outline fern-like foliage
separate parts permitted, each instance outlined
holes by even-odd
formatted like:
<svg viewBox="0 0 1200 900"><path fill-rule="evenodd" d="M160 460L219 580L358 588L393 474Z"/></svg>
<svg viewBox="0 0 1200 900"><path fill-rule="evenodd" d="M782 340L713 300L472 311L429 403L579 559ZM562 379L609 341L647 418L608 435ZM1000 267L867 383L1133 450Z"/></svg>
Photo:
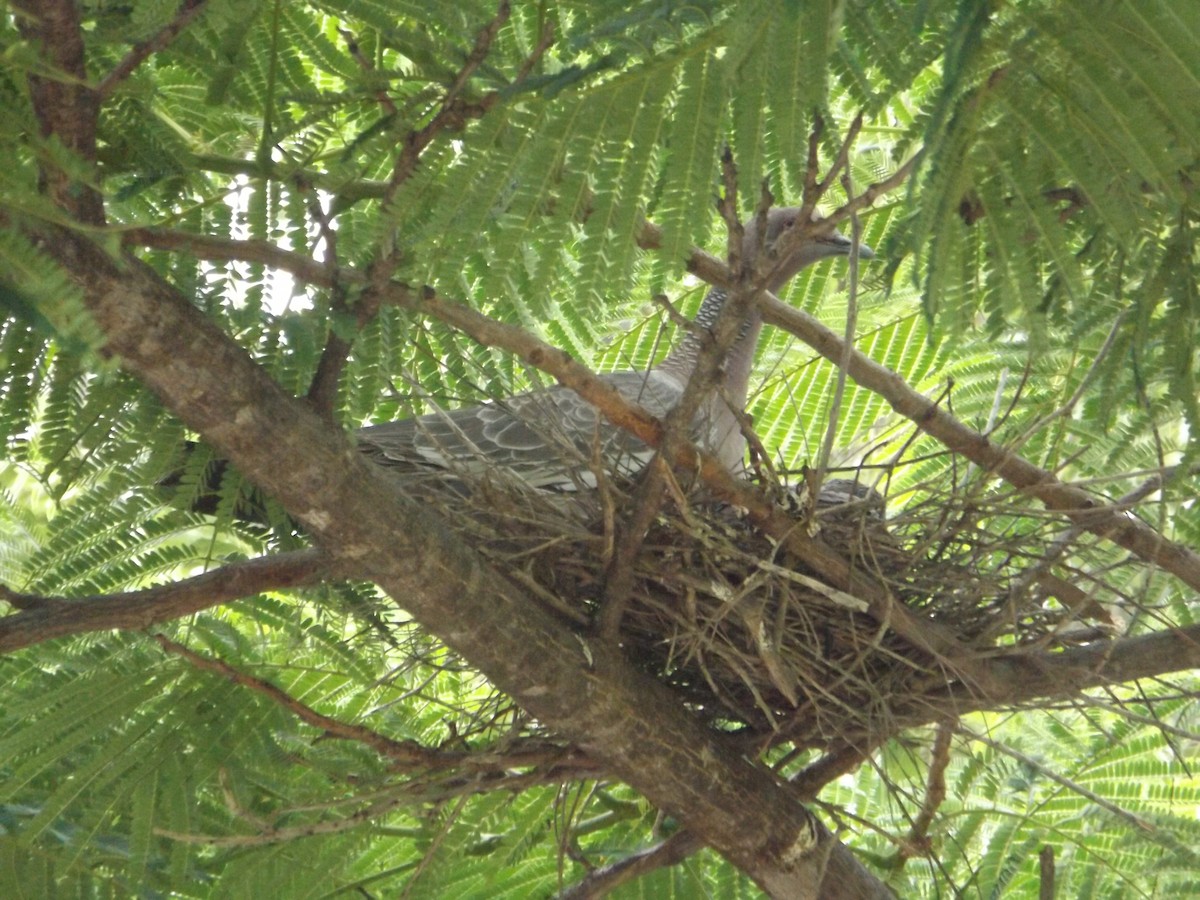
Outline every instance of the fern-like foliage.
<svg viewBox="0 0 1200 900"><path fill-rule="evenodd" d="M531 331L600 370L648 367L678 336L654 296L690 315L706 290L682 271L691 246L723 254L727 238L714 209L729 149L742 218L752 216L766 186L781 204L801 201L811 141L826 172L858 112L863 124L822 210L917 161L908 183L859 212L853 224L880 257L852 286L840 262L806 269L783 298L841 332L853 309L855 346L973 427L1109 502L1165 477L1136 510L1167 538L1200 548L1195 462L1200 432L1200 260L1196 248L1200 134L1200 6L1192 0L1038 0L582 2L517 0L476 66L466 66L498 4L341 0L288 3L214 1L103 100L95 167L45 135L30 102L29 77L54 77L9 12L0 21L0 579L11 590L75 598L138 589L305 542L278 509L268 530L236 521L248 484L233 470L220 475L212 516L190 511L219 467L206 447L180 462L185 427L110 359L71 282L26 231L63 223L38 181L45 168L102 191L110 229L94 237L115 255L129 229L161 229L177 241L127 245L230 335L290 393L305 394L332 333L351 344L334 415L348 427L503 397L539 382L522 364L439 323L394 307L364 316L362 284L338 276L390 258L397 278ZM297 706L442 754L505 753L513 734L554 739L371 586L338 583L252 597L160 628L163 637L227 666L212 672L144 633L95 633L0 656L0 896L326 896L336 893L478 898L545 896L670 834L678 825L622 784L567 768L560 782L514 767L487 792L475 772L399 764L298 714ZM818 798L852 848L902 896L1035 896L1041 847L1055 848L1060 896L1196 896L1195 678L1082 700L1080 707L968 717L955 738L945 797L917 853L896 854L922 808L931 738L921 729L894 741ZM835 402L836 367L785 333L770 330L760 346L749 414L771 464L787 478L816 462L871 473L901 509L953 488L1012 531L1044 527L988 504L1019 501L852 381ZM1084 580L1103 571L1114 611L1131 634L1195 622L1196 604L1168 575L1135 567L1098 538L1077 541L1062 562ZM92 86L179 14L175 0L78 5ZM752 882L707 851L616 890L614 897L758 896ZM314 287L251 254L237 261L196 249L200 240L264 243L325 264L330 277ZM465 103L402 179L394 177L398 149L437 119L451 90ZM661 248L651 255L637 246L644 219L661 226Z"/></svg>

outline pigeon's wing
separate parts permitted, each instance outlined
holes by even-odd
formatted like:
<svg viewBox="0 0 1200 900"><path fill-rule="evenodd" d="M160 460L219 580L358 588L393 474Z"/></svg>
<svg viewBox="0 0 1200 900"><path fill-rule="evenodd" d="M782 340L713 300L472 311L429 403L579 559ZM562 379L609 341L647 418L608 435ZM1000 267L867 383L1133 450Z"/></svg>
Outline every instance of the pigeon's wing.
<svg viewBox="0 0 1200 900"><path fill-rule="evenodd" d="M596 484L592 464L597 452L609 471L629 475L641 470L652 451L631 435L611 425L591 404L569 389L559 386L522 393L506 400L366 427L355 433L361 449L378 463L417 474L444 471L460 478L476 478L490 471L504 471L535 487L569 490ZM679 400L681 386L674 378L652 370L645 372L619 372L604 377L621 395L657 416L665 415Z"/></svg>

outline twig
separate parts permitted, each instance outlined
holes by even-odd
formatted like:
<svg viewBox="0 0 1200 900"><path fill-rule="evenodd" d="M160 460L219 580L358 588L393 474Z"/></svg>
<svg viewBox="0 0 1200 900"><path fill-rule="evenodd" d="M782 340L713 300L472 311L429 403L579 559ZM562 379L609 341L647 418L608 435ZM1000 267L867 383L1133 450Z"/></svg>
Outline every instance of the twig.
<svg viewBox="0 0 1200 900"><path fill-rule="evenodd" d="M353 33L345 29L338 29L339 33L346 42L348 51L355 59L364 72L375 73L375 68L371 61L361 51L357 39ZM398 110L394 102L385 89L380 88L375 91L375 96L380 105L390 116L398 115Z"/></svg>
<svg viewBox="0 0 1200 900"><path fill-rule="evenodd" d="M385 209L394 200L400 188L416 169L425 150L440 133L463 131L469 120L482 118L503 96L499 90L488 92L476 103L465 102L461 96L470 79L486 59L500 30L511 14L510 0L501 0L496 16L477 35L473 48L443 98L440 109L424 127L409 131L395 162L382 202ZM399 261L389 235L382 241L379 251L369 267L367 279L368 287L359 299L357 310L357 325L360 329L376 315L388 282L394 274ZM346 340L332 335L326 367L332 373L325 378L336 378L344 367L350 349ZM523 63L514 84L520 84L553 41L553 31L548 28L532 54Z"/></svg>
<svg viewBox="0 0 1200 900"><path fill-rule="evenodd" d="M631 596L635 581L635 565L642 550L646 534L657 517L670 473L661 456L656 454L647 466L637 493L634 508L618 528L611 562L607 570L599 618L599 634L605 639L615 642L619 639L620 625ZM669 440L670 428L664 426L664 443Z"/></svg>
<svg viewBox="0 0 1200 900"><path fill-rule="evenodd" d="M153 636L163 649L184 659L195 668L215 674L264 697L283 708L305 723L321 731L324 737L358 743L370 748L391 763L393 771L419 770L424 772L454 770L495 777L512 770L539 767L556 772L555 778L563 778L563 770L584 772L594 768L594 763L573 749L540 741L516 745L503 751L493 748L477 751L434 749L411 740L396 740L364 726L347 723L320 713L268 681L249 675L223 661L202 655L160 634Z"/></svg>
<svg viewBox="0 0 1200 900"><path fill-rule="evenodd" d="M871 184L858 195L848 198L846 202L824 219L825 223L834 226L848 219L856 213L869 208L877 198L897 188L907 180L919 163L923 155L923 151L918 151L893 173L882 181Z"/></svg>
<svg viewBox="0 0 1200 900"><path fill-rule="evenodd" d="M921 808L913 822L906 838L901 844L893 860L893 866L897 869L902 869L908 860L917 855L928 855L932 850L928 832L938 809L945 800L946 794L945 774L950 760L951 743L955 730L954 722L939 723L931 751L924 798Z"/></svg>
<svg viewBox="0 0 1200 900"><path fill-rule="evenodd" d="M510 16L511 10L509 0L501 0L497 13L493 18L477 35L473 48L444 96L438 113L423 128L410 131L393 167L390 183L389 196L385 197L385 202L393 197L396 188L410 177L417 165L424 150L442 130L461 130L467 118L481 118L499 99L499 92L494 91L485 96L476 106L460 103L460 95L471 78L485 60L500 29Z"/></svg>
<svg viewBox="0 0 1200 900"><path fill-rule="evenodd" d="M341 833L354 829L382 816L393 809L413 802L412 798L400 796L378 801L352 813L342 815L338 818L285 828L268 828L253 834L220 835L182 832L159 828L152 829L155 836L180 843L222 848L255 847L286 843L307 837Z"/></svg>
<svg viewBox="0 0 1200 900"><path fill-rule="evenodd" d="M467 797L462 797L450 810L444 811L442 816L439 816L438 830L426 847L419 861L406 880L403 890L398 900L408 900L418 886L423 875L438 857L444 842L461 815L466 805Z"/></svg>
<svg viewBox="0 0 1200 900"><path fill-rule="evenodd" d="M699 408L712 393L719 378L720 362L737 338L741 320L749 303L736 290L725 304L711 332L711 342L699 352L680 399L663 421L660 443L655 446L658 452L646 470L633 510L624 523L608 573L599 621L601 635L608 640L617 641L622 619L631 595L634 582L634 568L647 532L654 522L662 503L664 493L672 474L663 459L674 459L678 446L687 443L687 434ZM722 157L724 195L717 205L727 223L731 268L740 268L743 231L736 212L736 194L737 174L730 151L727 147Z"/></svg>
<svg viewBox="0 0 1200 900"><path fill-rule="evenodd" d="M844 169L843 183L846 187L846 196L849 198L855 196L850 188L849 157L850 150L862 128L864 118L863 113L859 112L852 121L846 132L835 160L824 177L815 189L818 199L826 193L839 173Z"/></svg>
<svg viewBox="0 0 1200 900"><path fill-rule="evenodd" d="M847 314L844 332L845 345L841 363L838 368L834 393L827 412L827 428L816 466L815 483L810 485L814 497L819 495L820 485L830 461L836 436L840 411L846 388L846 366L855 341L857 320L858 269L861 226L857 216L851 216L851 250L849 258L849 284ZM833 169L822 184L822 191L826 189L834 171L847 163L851 136L856 135L862 124L861 112L853 124ZM851 174L847 165L842 181L847 197L853 197Z"/></svg>
<svg viewBox="0 0 1200 900"><path fill-rule="evenodd" d="M1056 419L1066 417L1071 414L1095 379L1103 362L1107 357L1115 343L1118 335L1128 316L1128 308L1116 316L1101 347L1097 352L1083 378L1067 400L1056 409L1043 416L1010 441L1008 446L1012 450L1017 450L1036 434Z"/></svg>
<svg viewBox="0 0 1200 900"><path fill-rule="evenodd" d="M349 342L339 334L336 328L330 327L327 339L306 396L315 409L329 421L333 421L340 375L351 348ZM297 179L298 186L308 194L309 214L319 226L321 237L325 244L325 265L331 280L330 314L333 319L349 314L345 286L339 279L337 232L321 205L319 196L312 186Z"/></svg>
<svg viewBox="0 0 1200 900"><path fill-rule="evenodd" d="M290 251L264 240L242 240L203 235L167 228L134 228L121 230L113 228L124 246L140 246L154 249L183 252L207 261L240 262L259 264L286 272L300 282L328 288L333 286L334 279L327 266L306 255ZM348 280L360 282L364 280L362 274L346 272Z"/></svg>
<svg viewBox="0 0 1200 900"><path fill-rule="evenodd" d="M737 204L737 171L730 146L726 145L722 153L721 160L723 191L717 202L717 209L726 226L726 255L730 271L738 275L741 271L744 229L738 215ZM770 206L762 203L757 213L757 228L759 236L766 236L766 217Z"/></svg>
<svg viewBox="0 0 1200 900"><path fill-rule="evenodd" d="M1134 814L1072 780L1058 774L1032 758L1009 746L959 724L956 731L970 740L980 742L1002 754L1010 757L1045 778L1088 800L1146 834L1156 834L1159 830L1155 824Z"/></svg>
<svg viewBox="0 0 1200 900"><path fill-rule="evenodd" d="M817 189L817 177L819 170L819 153L820 141L824 128L824 119L819 113L814 113L813 126L810 132L808 141L804 183L802 191L800 219L807 222L811 217L823 193Z"/></svg>
<svg viewBox="0 0 1200 900"><path fill-rule="evenodd" d="M193 20L197 18L207 5L207 0L183 0L174 18L149 39L136 45L101 81L96 89L96 94L101 101L108 98L119 84L129 77L135 69L153 54L161 51L171 44Z"/></svg>
<svg viewBox="0 0 1200 900"><path fill-rule="evenodd" d="M458 765L467 754L461 751L448 752L432 750L412 741L398 741L363 726L346 723L322 714L288 694L274 684L247 674L221 660L204 656L160 634L153 637L164 650L185 660L196 669L215 674L264 697L293 714L298 719L323 732L326 736L362 744L369 747L381 756L406 767L418 764L424 767L441 768Z"/></svg>
<svg viewBox="0 0 1200 900"><path fill-rule="evenodd" d="M891 705L887 729L890 735L906 729L985 710L1010 709L1035 701L1039 710L1055 699L1076 700L1083 691L1200 668L1200 624L1117 640L1103 640L1061 650L1017 650L979 661L987 675L977 683L989 685L985 691L948 681L941 673L932 673L923 687L917 682L906 696ZM785 731L787 739L798 749L824 748L830 740L818 721L797 722ZM879 739L880 728L876 723L845 728L839 734L840 740L850 744L867 743Z"/></svg>

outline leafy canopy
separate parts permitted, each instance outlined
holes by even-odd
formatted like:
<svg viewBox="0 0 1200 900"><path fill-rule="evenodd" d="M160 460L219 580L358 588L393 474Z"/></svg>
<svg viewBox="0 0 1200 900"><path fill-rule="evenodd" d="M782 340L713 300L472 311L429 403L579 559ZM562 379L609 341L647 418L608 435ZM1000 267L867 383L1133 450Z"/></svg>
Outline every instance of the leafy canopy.
<svg viewBox="0 0 1200 900"><path fill-rule="evenodd" d="M1169 540L1200 549L1195 456L1200 431L1196 182L1200 141L1200 8L1192 0L839 2L517 2L472 68L472 48L497 11L493 3L213 1L106 90L93 167L38 125L27 77L54 78L9 7L0 18L0 302L8 314L0 328L0 582L33 595L83 597L144 587L299 542L279 513L270 536L235 520L247 484L227 473L212 517L182 509L201 489L212 458L203 448L187 462L176 507L164 507L159 481L176 467L185 429L154 395L103 357L79 289L28 230L63 218L38 181L48 167L102 193L109 227L97 240L137 251L295 395L312 384L331 334L351 342L334 413L348 427L509 395L537 378L511 356L426 317L391 306L361 317L363 286L337 272L392 259L394 276L526 329L602 370L646 366L672 339L655 294L693 312L703 291L684 276L690 247L724 248L715 202L729 146L742 216L752 215L764 186L783 202L802 198L815 116L826 122L815 148L828 169L856 113L864 114L843 181L825 199L826 211L917 157L912 178L852 222L883 260L855 284L856 347L1037 465L1113 499L1164 476L1139 513ZM347 890L461 897L545 896L586 874L580 859L602 862L644 847L675 826L629 789L600 776L501 782L511 793L465 789L429 761L442 752L504 748L505 735L537 727L466 664L365 585L330 582L296 593L272 592L167 625L168 637L273 685L304 706L429 750L400 771L359 741L316 741L318 726L248 684L221 678L141 634L104 632L42 644L0 660L6 686L0 717L0 894L318 896ZM1042 844L1058 847L1062 896L1182 896L1196 892L1195 712L1186 676L1043 712L974 717L942 776L948 796L915 844L902 843L922 813L932 732L912 731L820 795L848 829L842 837L903 896L1034 894ZM841 464L907 455L889 490L901 499L962 477L961 462L853 381L834 405L835 370L787 332L773 330L761 344L751 409L756 432L781 470L817 461L831 415ZM158 40L182 15L178 3L79 4L89 83L96 87L144 42ZM1114 546L1090 544L1084 580L1100 567L1129 601L1128 634L1195 623L1195 599L1163 572L1132 566ZM751 896L755 888L725 861L706 853L624 887L623 896ZM819 266L798 277L784 298L840 331L850 311L845 270ZM332 286L306 284L253 249L268 245L317 261ZM452 109L401 179L396 161L443 109ZM662 229L656 253L638 248L645 219Z"/></svg>

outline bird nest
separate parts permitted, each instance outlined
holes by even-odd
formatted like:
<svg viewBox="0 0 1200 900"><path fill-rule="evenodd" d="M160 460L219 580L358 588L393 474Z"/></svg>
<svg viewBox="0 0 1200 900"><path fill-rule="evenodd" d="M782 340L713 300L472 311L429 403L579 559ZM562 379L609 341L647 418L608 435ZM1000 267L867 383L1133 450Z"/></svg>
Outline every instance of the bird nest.
<svg viewBox="0 0 1200 900"><path fill-rule="evenodd" d="M876 733L879 722L891 722L894 704L944 686L948 676L935 659L868 613L864 601L825 581L800 558L758 530L728 504L675 500L666 501L635 559L620 634L630 659L674 690L714 726L780 737L792 722L815 723L820 735ZM1085 639L1080 618L1104 619L1094 591L1085 600L1052 570L1063 560L1068 523L1016 507L1012 497L982 498L962 491L932 496L883 515L883 498L871 491L867 498L815 511L795 502L795 524L841 554L855 572L883 589L917 619L949 631L969 653L983 654ZM489 481L443 507L454 527L496 565L552 609L584 626L596 621L611 576L616 542L612 525L628 498L613 491L560 496Z"/></svg>

